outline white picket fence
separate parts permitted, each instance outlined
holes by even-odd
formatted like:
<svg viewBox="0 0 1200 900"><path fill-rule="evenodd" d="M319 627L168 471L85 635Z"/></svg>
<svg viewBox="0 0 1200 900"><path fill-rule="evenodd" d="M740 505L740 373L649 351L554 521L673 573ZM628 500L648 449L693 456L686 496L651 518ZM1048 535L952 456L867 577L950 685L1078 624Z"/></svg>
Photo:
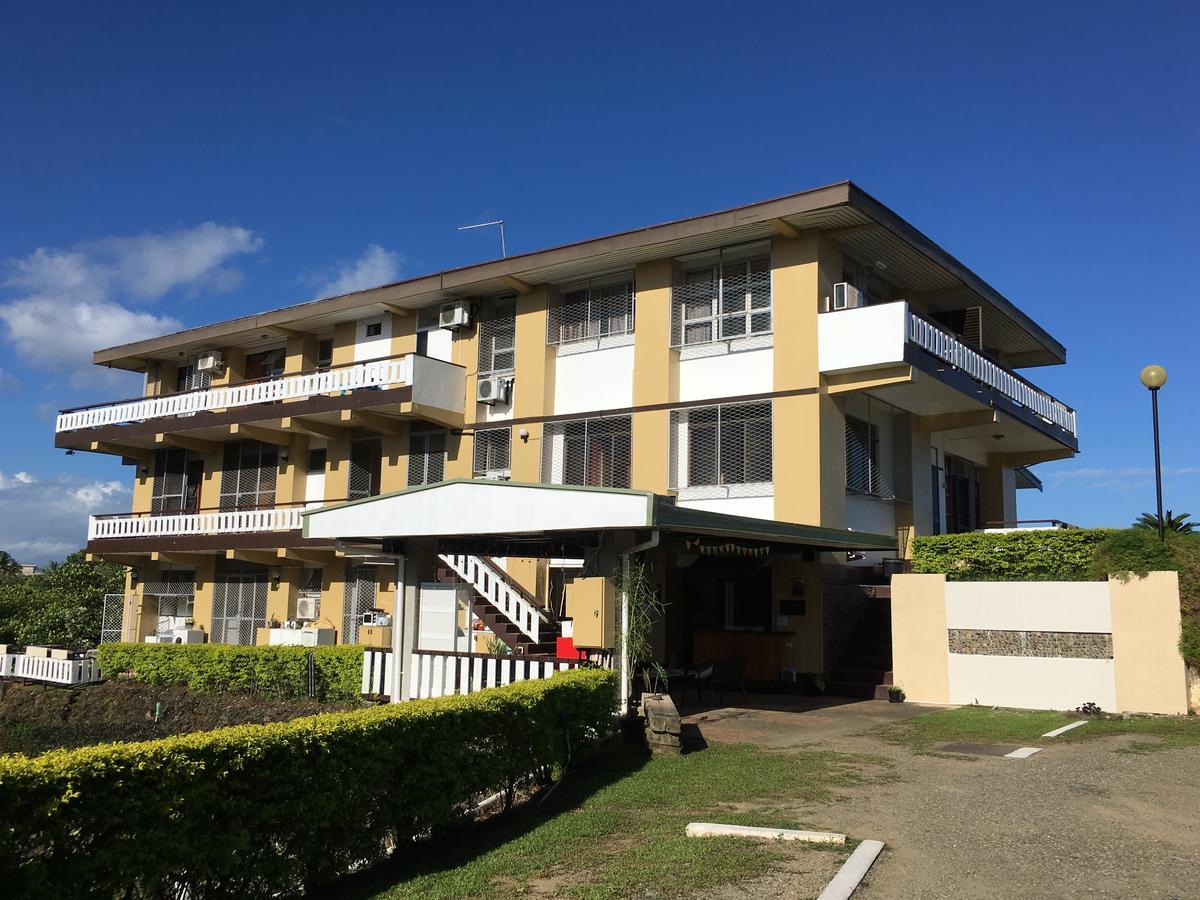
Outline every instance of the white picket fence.
<svg viewBox="0 0 1200 900"><path fill-rule="evenodd" d="M525 634L536 643L540 642L539 634L545 613L538 607L528 601L518 589L508 583L505 573L482 558L477 556L441 554L439 558L462 579L467 582Z"/></svg>
<svg viewBox="0 0 1200 900"><path fill-rule="evenodd" d="M415 650L410 657L409 682L409 699L424 699L459 694L467 694L520 681L548 679L556 672L570 669L580 665L578 660L422 650ZM373 649L364 651L362 694L389 696L393 677L393 652Z"/></svg>
<svg viewBox="0 0 1200 900"><path fill-rule="evenodd" d="M149 419L228 409L374 387L388 387L412 384L413 356L408 356L367 362L315 372L128 401L65 412L57 417L56 432L143 421Z"/></svg>
<svg viewBox="0 0 1200 900"><path fill-rule="evenodd" d="M71 660L67 660L21 654L7 653L0 655L0 677L32 680L67 686L98 681L100 677L98 662L95 657L89 656Z"/></svg>
<svg viewBox="0 0 1200 900"><path fill-rule="evenodd" d="M110 515L89 517L88 539L162 536L177 535L223 534L299 530L302 526L303 506L165 515Z"/></svg>

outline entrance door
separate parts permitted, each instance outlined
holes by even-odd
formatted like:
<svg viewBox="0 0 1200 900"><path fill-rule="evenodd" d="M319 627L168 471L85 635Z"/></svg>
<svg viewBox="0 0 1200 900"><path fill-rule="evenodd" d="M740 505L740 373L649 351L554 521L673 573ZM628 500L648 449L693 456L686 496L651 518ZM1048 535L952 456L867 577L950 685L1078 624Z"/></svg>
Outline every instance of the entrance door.
<svg viewBox="0 0 1200 900"><path fill-rule="evenodd" d="M265 568L248 566L243 568L218 570L215 580L211 639L215 642L239 645L253 645L256 641L256 629L266 625L267 591L267 572Z"/></svg>
<svg viewBox="0 0 1200 900"><path fill-rule="evenodd" d="M204 473L204 459L191 459L186 463L183 505L183 513L195 513L200 509L201 489Z"/></svg>

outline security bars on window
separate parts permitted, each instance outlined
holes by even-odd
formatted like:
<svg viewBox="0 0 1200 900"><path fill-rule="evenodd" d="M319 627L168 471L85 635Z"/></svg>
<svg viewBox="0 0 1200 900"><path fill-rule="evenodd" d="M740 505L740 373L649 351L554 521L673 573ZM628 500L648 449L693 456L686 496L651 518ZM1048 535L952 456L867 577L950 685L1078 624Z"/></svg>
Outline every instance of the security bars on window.
<svg viewBox="0 0 1200 900"><path fill-rule="evenodd" d="M770 401L673 410L671 414L670 486L689 498L755 496L769 495L773 492L772 405Z"/></svg>
<svg viewBox="0 0 1200 900"><path fill-rule="evenodd" d="M278 452L275 446L254 441L225 444L219 504L221 511L234 510L257 509L273 506L276 498L276 488Z"/></svg>
<svg viewBox="0 0 1200 900"><path fill-rule="evenodd" d="M444 480L444 469L447 437L445 431L414 432L410 436L408 470L408 486L410 487L440 482Z"/></svg>
<svg viewBox="0 0 1200 900"><path fill-rule="evenodd" d="M672 288L672 347L680 347L702 345L716 342L749 339L767 343L772 330L772 301L770 255L764 254L735 260L719 259L713 264L685 271L681 282Z"/></svg>
<svg viewBox="0 0 1200 900"><path fill-rule="evenodd" d="M482 304L478 329L478 375L483 375L512 373L515 366L515 298L501 298Z"/></svg>
<svg viewBox="0 0 1200 900"><path fill-rule="evenodd" d="M213 642L240 645L252 645L256 643L256 628L265 626L268 588L266 570L222 570L218 569L214 584L214 593L211 638Z"/></svg>
<svg viewBox="0 0 1200 900"><path fill-rule="evenodd" d="M851 493L866 495L885 500L893 500L897 498L896 484L894 476L897 446L894 440L896 409L889 404L869 397L856 397L847 402L845 425L845 446L846 490Z"/></svg>
<svg viewBox="0 0 1200 900"><path fill-rule="evenodd" d="M488 429L476 431L474 435L474 474L478 476L492 476L507 475L510 470L510 450L511 432L509 428Z"/></svg>
<svg viewBox="0 0 1200 900"><path fill-rule="evenodd" d="M632 279L607 283L592 282L563 288L556 302L552 303L548 311L547 342L550 346L634 333L634 289Z"/></svg>
<svg viewBox="0 0 1200 900"><path fill-rule="evenodd" d="M544 427L542 481L547 483L626 488L630 487L631 452L631 419L627 416L619 416L550 423Z"/></svg>
<svg viewBox="0 0 1200 900"><path fill-rule="evenodd" d="M348 644L357 643L362 614L376 607L376 568L365 566L347 567L345 574L342 631L342 643Z"/></svg>

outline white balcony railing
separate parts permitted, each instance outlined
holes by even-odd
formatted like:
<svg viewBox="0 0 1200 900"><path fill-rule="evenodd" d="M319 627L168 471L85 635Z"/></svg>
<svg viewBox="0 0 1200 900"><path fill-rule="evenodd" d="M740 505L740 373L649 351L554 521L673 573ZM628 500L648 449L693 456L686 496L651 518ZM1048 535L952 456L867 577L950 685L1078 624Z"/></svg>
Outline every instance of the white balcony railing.
<svg viewBox="0 0 1200 900"><path fill-rule="evenodd" d="M118 538L286 531L301 529L303 506L290 507L206 512L186 514L148 515L142 514L89 516L88 540Z"/></svg>
<svg viewBox="0 0 1200 900"><path fill-rule="evenodd" d="M1076 432L1076 414L1074 410L943 329L909 310L906 303L897 302L826 313L819 317L819 365L823 373L854 371L904 363L904 344L913 344L978 381L998 391L1009 399L1074 436Z"/></svg>
<svg viewBox="0 0 1200 900"><path fill-rule="evenodd" d="M111 425L125 424L163 417L234 408L374 387L390 387L413 384L413 355L365 362L321 371L128 401L63 412L57 417L56 432Z"/></svg>

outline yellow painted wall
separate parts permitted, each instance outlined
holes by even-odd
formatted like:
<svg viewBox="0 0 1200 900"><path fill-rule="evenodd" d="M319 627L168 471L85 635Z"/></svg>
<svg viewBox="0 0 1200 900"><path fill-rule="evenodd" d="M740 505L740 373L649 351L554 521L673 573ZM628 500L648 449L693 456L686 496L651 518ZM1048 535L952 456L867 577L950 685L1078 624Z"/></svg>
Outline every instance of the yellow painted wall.
<svg viewBox="0 0 1200 900"><path fill-rule="evenodd" d="M582 648L612 648L615 644L616 579L600 578L577 578L565 585L565 602L566 616L573 620L575 645Z"/></svg>
<svg viewBox="0 0 1200 900"><path fill-rule="evenodd" d="M948 643L945 593L946 579L944 575L893 575L891 583L892 654L894 683L902 687L908 700L929 703L949 703Z"/></svg>
<svg viewBox="0 0 1200 900"><path fill-rule="evenodd" d="M633 405L637 407L673 402L678 399L678 352L671 349L671 288L675 267L671 260L659 260L638 265L635 271L635 309ZM666 410L635 411L631 417L631 438L633 450L631 465L631 485L635 488L667 494L669 477L670 413Z"/></svg>
<svg viewBox="0 0 1200 900"><path fill-rule="evenodd" d="M1153 572L1144 578L1135 577L1124 583L1114 578L1109 581L1117 711L1182 715L1188 712L1186 669L1178 648L1181 621L1180 614L1178 572Z"/></svg>
<svg viewBox="0 0 1200 900"><path fill-rule="evenodd" d="M793 581L804 581L805 615L787 615L788 624L778 630L795 632L783 637L780 646L781 668L794 667L799 672L817 673L825 671L823 628L824 598L822 588L821 567L819 563L796 560L777 559L773 562L772 573L774 599L772 615L781 616L780 600L792 597Z"/></svg>

